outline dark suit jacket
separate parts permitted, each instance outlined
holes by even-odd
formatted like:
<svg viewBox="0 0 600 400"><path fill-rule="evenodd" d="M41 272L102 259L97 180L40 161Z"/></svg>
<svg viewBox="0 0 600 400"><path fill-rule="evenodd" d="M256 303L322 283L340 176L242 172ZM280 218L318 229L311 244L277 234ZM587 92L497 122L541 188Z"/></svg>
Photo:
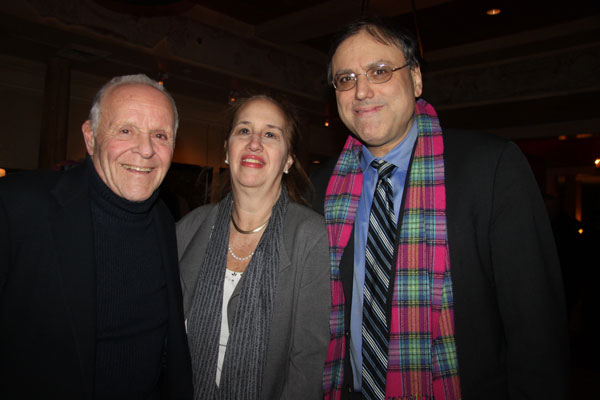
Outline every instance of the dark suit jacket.
<svg viewBox="0 0 600 400"><path fill-rule="evenodd" d="M568 343L562 283L552 234L545 207L527 161L514 143L484 133L451 131L444 130L448 233L454 301L455 335L463 399L507 400L524 399L567 399ZM350 304L353 267L354 241L353 236L343 254L340 264L346 304ZM322 213L325 192L334 163L317 172L313 180L316 192L314 207ZM346 362L345 384L351 384L351 370ZM346 310L347 328L350 315L348 306Z"/></svg>
<svg viewBox="0 0 600 400"><path fill-rule="evenodd" d="M95 300L96 287L93 236L86 168L81 166L62 173L46 171L19 174L0 179L0 398L5 399L91 399L94 394L96 325ZM191 370L183 319L182 298L179 280L174 225L166 207L161 202L152 208L158 228L167 281L169 320L167 331L166 352L161 378L162 399L191 399Z"/></svg>

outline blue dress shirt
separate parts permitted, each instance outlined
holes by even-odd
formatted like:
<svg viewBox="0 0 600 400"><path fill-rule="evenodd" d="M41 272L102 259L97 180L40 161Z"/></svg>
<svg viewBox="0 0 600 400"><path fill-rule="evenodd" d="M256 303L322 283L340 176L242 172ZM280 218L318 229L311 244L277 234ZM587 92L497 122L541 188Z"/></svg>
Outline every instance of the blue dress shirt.
<svg viewBox="0 0 600 400"><path fill-rule="evenodd" d="M363 174L363 185L354 225L354 266L352 296L350 334L350 359L352 366L355 390L360 391L362 387L362 330L363 296L365 273L365 254L369 224L369 216L378 177L377 170L370 164L376 157L363 145L360 163ZM394 211L397 222L408 168L415 141L418 135L417 126L414 122L408 133L404 139L381 159L393 164L397 167L392 174L391 179L393 194Z"/></svg>

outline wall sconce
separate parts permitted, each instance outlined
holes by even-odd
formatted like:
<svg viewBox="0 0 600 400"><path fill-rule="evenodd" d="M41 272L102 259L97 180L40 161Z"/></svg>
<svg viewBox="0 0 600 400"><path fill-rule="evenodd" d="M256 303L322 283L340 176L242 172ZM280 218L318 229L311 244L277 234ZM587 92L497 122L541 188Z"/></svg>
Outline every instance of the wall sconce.
<svg viewBox="0 0 600 400"><path fill-rule="evenodd" d="M231 89L228 95L227 102L228 100L228 105L233 105L238 99L243 98L237 90Z"/></svg>
<svg viewBox="0 0 600 400"><path fill-rule="evenodd" d="M6 171L4 169L0 168L0 178L5 176L6 175Z"/></svg>
<svg viewBox="0 0 600 400"><path fill-rule="evenodd" d="M168 78L168 72L162 72L162 71L158 73L158 77L157 82L159 85L164 86L164 84Z"/></svg>

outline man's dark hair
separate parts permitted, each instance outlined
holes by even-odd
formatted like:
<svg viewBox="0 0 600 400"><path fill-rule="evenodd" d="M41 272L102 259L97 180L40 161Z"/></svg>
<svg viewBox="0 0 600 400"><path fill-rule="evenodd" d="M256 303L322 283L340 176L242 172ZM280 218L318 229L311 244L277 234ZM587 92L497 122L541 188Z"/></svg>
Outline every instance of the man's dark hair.
<svg viewBox="0 0 600 400"><path fill-rule="evenodd" d="M373 16L359 19L346 26L335 35L332 41L329 53L328 78L329 83L333 82L332 59L339 46L347 39L365 30L369 34L377 41L383 44L398 47L403 53L405 58L411 69L421 66L418 57L417 42L411 33L388 20Z"/></svg>

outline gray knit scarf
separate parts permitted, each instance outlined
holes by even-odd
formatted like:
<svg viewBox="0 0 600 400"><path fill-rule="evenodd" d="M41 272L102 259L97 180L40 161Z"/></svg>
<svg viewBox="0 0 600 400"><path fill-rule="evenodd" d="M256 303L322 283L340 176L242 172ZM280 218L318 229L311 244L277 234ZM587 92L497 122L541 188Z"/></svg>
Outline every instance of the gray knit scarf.
<svg viewBox="0 0 600 400"><path fill-rule="evenodd" d="M229 236L229 222L232 210L232 193L219 203L218 215L209 242L199 275L197 286L188 317L188 337L193 367L195 400L239 400L243 399L256 400L261 398L262 375L266 358L266 352L273 311L278 270L280 263L279 249L282 242L282 227L289 200L286 189L282 188L281 195L273 208L269 223L239 284L242 285L237 309L234 313L219 388L215 384L220 331L221 313Z"/></svg>

